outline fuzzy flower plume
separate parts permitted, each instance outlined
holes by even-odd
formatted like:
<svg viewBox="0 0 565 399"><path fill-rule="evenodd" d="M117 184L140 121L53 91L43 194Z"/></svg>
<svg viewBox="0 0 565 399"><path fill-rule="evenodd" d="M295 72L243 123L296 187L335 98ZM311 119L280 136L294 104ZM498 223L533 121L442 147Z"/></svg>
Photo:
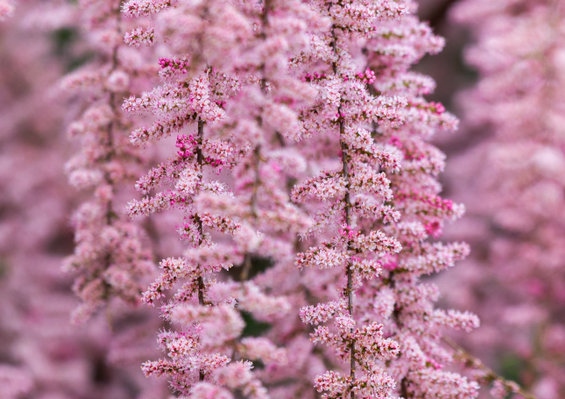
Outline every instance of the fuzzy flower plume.
<svg viewBox="0 0 565 399"><path fill-rule="evenodd" d="M82 93L72 93L71 101L62 100L59 88L60 78L77 65L100 62L89 40L90 36L79 16L83 11L77 4L65 1L32 1L18 2L17 16L0 23L0 104L0 210L0 399L65 399L134 398L164 399L168 397L162 385L145 379L138 367L141 361L156 354L150 339L145 342L144 332L158 329L158 319L149 315L148 309L135 309L117 300L101 316L90 319L87 327L70 326L69 316L77 306L77 298L71 289L75 276L60 271L66 256L73 253L73 228L69 222L79 203L88 198L88 190L72 190L62 167L70 155L81 151L70 145L64 131L67 124L89 108L90 102ZM125 248L122 254L131 254L127 247L132 241L121 239L111 232L112 242ZM128 275L125 280L127 285L135 283L134 276ZM87 60L82 58L85 54L92 54ZM83 268L95 263L82 263Z"/></svg>
<svg viewBox="0 0 565 399"><path fill-rule="evenodd" d="M268 398L267 381L275 387L288 377L280 371L288 364L286 351L277 347L278 336L258 336L255 330L264 331L287 315L291 307L283 289L279 295L265 293L274 289L271 279L255 280L261 269L270 268L270 276L285 275L284 270L292 270L293 243L298 230L308 225L309 218L289 201L288 186L290 179L304 173L306 163L296 149L286 144L299 132L298 109L314 99L316 91L289 70L289 59L307 46L308 9L298 1L271 1L260 4L216 1L156 5L152 8L139 1L126 2L121 10L129 17L141 16L140 23L149 20L156 39L166 43L164 56L159 59L161 85L138 96L127 98L122 107L129 112L152 114L155 121L152 126L135 129L130 137L132 143L140 145L174 137L174 154L140 178L136 186L144 197L129 204L130 215L147 215L166 210L180 213L184 219L177 231L187 246L182 256L165 258L160 262L161 274L143 294L147 303L161 303L164 318L174 327L159 334L160 345L168 356L164 359L146 362L142 368L147 375L166 376L175 392L192 397L236 397L240 393L250 398Z"/></svg>
<svg viewBox="0 0 565 399"><path fill-rule="evenodd" d="M313 226L304 232L302 250L297 257L296 265L303 270L317 270L318 277L309 281L308 290L315 303L302 308L300 315L304 322L312 325L311 339L325 354L333 369L322 372L315 380L315 387L323 398L477 398L479 385L458 374L441 369L452 360L451 352L442 346L442 328L447 327L469 330L479 325L475 315L433 308L439 294L435 286L421 282L421 278L451 267L468 253L467 245L459 243L448 244L437 241L446 220L457 219L462 213L463 207L439 196L441 187L437 179L444 166L444 155L427 141L437 130L453 130L458 122L440 104L428 102L422 97L434 87L423 77L408 70L425 54L438 52L444 43L415 17L413 1L377 1L313 2L313 7L329 21L327 31L314 37L312 46L301 54L295 63L309 66L303 76L319 93L313 106L302 112L301 148L312 174L293 187L292 198L315 216Z"/></svg>
<svg viewBox="0 0 565 399"><path fill-rule="evenodd" d="M493 358L492 353L502 353L516 365L515 374L519 383L539 399L553 399L565 396L565 326L563 322L563 305L565 298L565 220L563 215L565 178L565 6L562 1L547 0L532 2L521 0L493 2L477 0L462 1L454 10L453 17L470 28L475 40L466 52L466 60L479 72L479 81L474 88L463 93L460 99L464 112L463 126L469 136L477 136L476 132L488 132L471 150L459 156L455 163L466 167L454 168L450 179L469 209L468 228L458 235L473 244L475 256L471 259L464 277L466 289L451 300L468 302L481 316L484 326L471 347L493 367L500 368L500 359ZM516 390L514 386L496 384L493 389L503 398Z"/></svg>
<svg viewBox="0 0 565 399"><path fill-rule="evenodd" d="M416 0L0 0L0 399L519 399L565 399L565 59L565 0L445 0L429 26L416 17ZM453 21L467 25L474 42L464 51L467 62L477 69L477 85L461 93L463 138L452 142L454 153L445 177L446 156L433 143L457 129L459 121L438 102L429 100L436 82L413 68L424 57L441 52L444 42L431 29L451 8ZM464 214L463 202L469 208L464 222L448 226Z"/></svg>
<svg viewBox="0 0 565 399"><path fill-rule="evenodd" d="M129 93L131 88L135 88L134 75L142 76L143 72L132 61L132 55L121 39L122 24L119 9L111 2L102 0L81 4L80 9L84 32L98 46L91 49L98 53L98 60L70 73L63 79L62 86L69 94L69 100L74 102L78 118L67 127L69 136L80 143L79 151L65 164L71 185L78 189L91 191L91 198L83 203L71 218L75 231L75 252L66 261L65 268L77 275L73 289L83 302L72 317L76 323L84 321L113 299L118 298L133 304L138 304L144 280L152 271L151 253L142 241L138 225L131 222L123 210L123 197L126 191L121 186L132 180L139 157L127 139L127 126L131 124L120 109L121 99Z"/></svg>

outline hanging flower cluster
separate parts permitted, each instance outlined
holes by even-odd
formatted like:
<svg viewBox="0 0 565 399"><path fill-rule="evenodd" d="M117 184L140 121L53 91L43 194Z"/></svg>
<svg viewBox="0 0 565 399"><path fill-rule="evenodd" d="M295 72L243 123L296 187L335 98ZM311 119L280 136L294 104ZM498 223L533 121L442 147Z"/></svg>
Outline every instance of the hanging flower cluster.
<svg viewBox="0 0 565 399"><path fill-rule="evenodd" d="M72 319L77 323L89 321L89 333L68 334L70 350L54 339L44 364L60 366L61 359L73 359L84 384L55 384L51 374L29 367L43 358L25 347L1 351L0 393L14 399L47 389L46 395L143 399L190 398L251 399L476 399L485 376L465 374L456 362L460 354L444 336L450 330L470 331L479 325L474 314L438 307L440 290L432 280L470 253L466 243L442 241L444 226L462 215L464 206L444 197L439 177L445 166L445 155L430 142L436 133L455 131L458 121L439 103L426 100L435 87L433 79L410 70L423 56L441 51L444 42L416 17L416 0L79 0L76 5L62 0L45 5L52 20L36 18L39 23L63 27L53 33L53 52L60 55L64 100L52 105L51 118L65 112L70 138L77 146L65 169L70 184L79 190L64 195L75 210L71 218L64 209L39 218L47 205L21 206L14 200L21 191L29 204L29 188L2 184L9 198L0 200L0 214L9 206L36 221L27 248L48 241L58 248L65 236L47 237L54 218L68 218L74 232L74 249L63 265L75 275L74 293L82 300ZM548 217L547 208L557 213L559 202L560 145L557 135L560 113L557 85L562 56L558 41L561 7L549 2L530 7L517 0L508 0L482 13L490 18L502 9L512 11L512 23L482 21L491 35L525 33L531 17L545 46L541 52L509 53L508 58L485 57L478 46L469 55L489 60L485 74L513 65L511 78L529 71L521 89L505 89L499 74L470 97L498 108L490 122L501 127L504 112L519 112L500 136L513 146L506 154L499 143L489 150L508 163L480 181L505 187L512 196L498 195L488 204L497 209L496 228L512 232L495 242L497 259L504 259L517 241L524 260L542 256L543 267L514 274L517 287L547 300L559 295L559 282L550 275L559 263L559 219ZM18 241L6 234L12 224L24 232L25 216L10 217L0 223L0 285L6 257L10 269L19 261L10 245ZM543 308L552 314L545 319L534 305L544 354L559 346L561 329L544 322L561 314L557 306ZM25 330L38 315L26 310L27 320L10 322L0 332L10 343L27 342L38 332ZM31 148L24 135L16 141L10 130L21 122L15 114L1 121L9 148ZM558 370L545 364L549 378L537 383L538 392L557 392ZM5 292L22 299L41 284L32 279L18 295L14 282ZM9 77L1 76L0 99L15 97ZM529 92L523 103L499 101L499 96ZM11 14L14 2L0 0L0 21ZM506 40L488 42L499 56L511 47ZM466 5L480 0L466 0L460 7L468 18L482 11ZM27 262L10 280L19 282L30 267ZM17 308L12 298L0 311L7 316ZM526 128L540 132L536 138L517 135ZM531 117L544 107L543 121ZM32 186L49 185L36 176ZM11 153L5 163L21 161ZM72 301L68 298L59 306L66 310ZM103 308L107 318L93 317ZM18 68L1 66L10 75ZM46 277L44 284L63 285ZM535 180L532 190L519 190ZM43 129L53 122L45 117ZM549 14L551 23L541 27Z"/></svg>
<svg viewBox="0 0 565 399"><path fill-rule="evenodd" d="M435 25L452 9L452 22L467 25L475 43L465 49L466 61L477 70L478 84L461 95L463 133L454 138L448 173L442 178L446 156L435 146L436 134L454 131L458 122L439 102L428 101L436 82L412 69L425 55L440 52L444 42L416 17L416 0L28 0L0 0L0 397L8 399L98 398L141 399L200 398L345 399L496 398L557 399L565 397L564 254L562 209L565 162L563 86L565 6L561 0L475 0L420 2L442 4L430 23ZM462 202L468 209L466 220L446 228L463 213ZM473 314L452 309L469 309L482 317L482 328ZM466 267L449 270L462 259Z"/></svg>
<svg viewBox="0 0 565 399"><path fill-rule="evenodd" d="M274 395L316 395L315 390L325 398L422 397L436 394L451 398L477 397L477 386L460 375L440 369L452 359L441 344L442 326L469 330L478 324L474 315L433 308L439 294L433 285L420 283L420 277L448 268L468 253L465 244L436 242L445 220L459 217L463 208L441 197L437 177L445 165L442 153L426 141L439 129L452 130L457 123L439 104L426 102L422 96L433 90L433 81L408 69L426 53L439 51L443 43L412 15L415 9L413 2L265 2L254 4L218 0L191 4L132 0L121 6L125 16L136 17L140 25L124 36L129 46L161 45L160 74L163 84L150 91L125 101L123 109L132 113L153 113L156 122L132 131L131 142L140 145L174 137L175 154L136 182L144 197L129 204L130 215L147 215L167 209L177 209L184 217L177 231L189 245L182 255L161 260L161 274L143 295L148 303L162 302L162 314L171 325L159 338L168 358L147 362L143 368L148 375L167 375L175 392L195 398L208 395L266 397L269 387ZM280 356L255 357L253 346L276 349L275 342L283 346L298 345L305 355L286 365ZM258 321L286 332L275 331L250 340L246 335ZM306 370L315 387L305 388L304 377L284 369ZM311 329L311 343L287 337L289 333L305 335ZM263 273L256 274L260 258L269 265ZM277 285L276 279L292 279L294 284ZM296 312L305 324L296 323Z"/></svg>
<svg viewBox="0 0 565 399"><path fill-rule="evenodd" d="M462 207L438 196L441 188L436 178L444 166L444 155L427 141L438 130L453 130L457 121L438 104L425 101L422 96L433 90L433 81L408 69L426 53L439 52L443 43L412 15L414 4L407 2L366 2L317 3L319 13L331 19L331 29L317 38L317 48L303 56L317 68L310 80L320 93L316 105L303 113L303 136L310 144L304 152L315 175L293 187L293 199L304 204L315 217L315 224L305 234L314 245L297 255L297 266L320 268L331 277L331 284L311 285L308 289L320 300L319 304L303 308L301 318L314 326L312 340L333 349L334 357L341 359L341 371L328 370L316 379L316 388L326 398L385 398L399 396L410 398L440 397L451 398L471 398L478 396L478 386L461 375L441 369L452 360L450 352L441 346L442 328L447 327L469 330L479 325L477 318L472 314L434 309L439 294L435 286L419 280L449 267L468 253L467 245L459 243L444 244L433 239L440 236L444 222L461 216Z"/></svg>
<svg viewBox="0 0 565 399"><path fill-rule="evenodd" d="M140 293L152 271L151 253L142 242L139 227L130 221L124 210L124 194L130 191L122 189L139 174L135 170L141 160L128 141L128 132L133 124L123 113L120 107L124 97L136 84L133 77L143 77L143 65L138 55L128 49L122 42L123 25L119 6L116 2L100 1L80 3L81 21L93 41L92 50L97 59L65 76L62 87L70 93L69 100L76 103L73 109L78 115L68 128L68 134L81 143L78 152L65 164L71 185L79 189L92 191L91 198L82 203L73 216L72 221L75 231L75 252L66 261L65 269L78 274L74 287L75 292L83 301L72 317L78 323L86 320L115 297L130 303L138 303Z"/></svg>
<svg viewBox="0 0 565 399"><path fill-rule="evenodd" d="M313 100L316 91L289 71L289 60L308 44L309 18L316 16L300 2L269 2L259 6L225 1L153 6L131 0L123 5L122 12L131 17L156 13L155 26L148 29L167 44L163 51L169 54L158 61L163 84L139 97L130 97L122 107L129 112L151 112L157 119L154 125L132 131L131 142L140 144L175 136L175 154L137 181L137 187L145 196L129 205L131 215L142 215L173 208L181 212L184 219L177 232L189 245L181 256L161 260L161 275L143 295L148 303L164 302L161 309L172 328L160 333L160 341L169 358L145 363L144 370L148 375L167 374L175 391L192 397L225 396L240 392L250 397L268 397L263 381L281 381L280 369L287 363L286 353L267 336L254 337L253 326L273 323L289 314L291 304L285 296L269 295L264 291L270 284L253 282L261 259L280 273L293 268L293 241L299 228L308 224L308 217L290 202L288 192L289 178L304 173L305 162L295 148L285 145L289 133L285 129L298 125L298 108ZM194 30L184 30L188 19Z"/></svg>
<svg viewBox="0 0 565 399"><path fill-rule="evenodd" d="M478 85L461 96L466 131L483 139L456 159L450 179L469 209L468 225L458 235L468 240L474 249L474 255L463 276L465 282L464 289L459 295L459 301L481 313L484 325L471 343L474 351L492 364L508 373L540 399L560 398L565 394L563 305L565 298L564 250L563 195L565 166L564 115L565 98L563 94L565 57L565 8L561 1L543 1L531 2L519 0L495 2L468 0L454 8L453 18L470 28L475 40L465 53L467 61L479 72ZM493 387L497 397L504 397L516 389L497 385Z"/></svg>

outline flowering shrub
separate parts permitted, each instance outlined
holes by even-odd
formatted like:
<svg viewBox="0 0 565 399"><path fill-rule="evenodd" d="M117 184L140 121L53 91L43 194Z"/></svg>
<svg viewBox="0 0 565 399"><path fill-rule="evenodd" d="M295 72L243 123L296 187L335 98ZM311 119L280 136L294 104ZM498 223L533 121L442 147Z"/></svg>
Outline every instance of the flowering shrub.
<svg viewBox="0 0 565 399"><path fill-rule="evenodd" d="M12 105L1 124L7 146L4 172L18 168L19 180L3 175L1 209L10 213L0 226L4 239L1 248L3 315L0 375L2 398L178 398L478 399L481 383L500 397L512 392L529 395L450 342L449 331L462 330L468 347L480 319L464 309L470 306L491 325L491 316L479 299L458 304L458 310L436 305L442 292L449 299L456 291L443 281L458 281L450 269L469 254L468 243L441 240L446 224L463 216L464 206L443 196L439 178L445 167L445 156L432 142L435 133L456 131L458 121L440 102L428 101L436 82L412 69L425 55L439 53L445 42L417 17L414 0L268 0L253 2L242 0L94 0L75 3L0 2L0 20L11 46L30 46L28 56L50 66L49 74L19 68L22 54L6 45L1 78L7 88L0 97ZM560 108L557 101L543 102L558 91L548 84L542 93L524 101L523 117L507 127L503 118L493 121L502 138L513 137L512 146L486 144L512 164L481 180L481 197L464 198L477 218L490 218L497 211L496 225L515 233L491 238L495 263L516 248L524 248L515 287L492 299L498 305L514 305L512 289L526 290L537 300L527 326L535 322L545 345L526 359L545 373L530 386L544 399L558 396L559 369L544 354L553 349L558 363L560 325L551 323L560 311L542 303L559 295L559 282L550 280L560 252L543 250L559 227L559 219L547 217L547 207L558 211L560 151L554 148ZM521 7L517 0L485 12L496 21L481 20L493 35L502 34L496 14L510 7L527 35L528 17L541 24L548 19L546 46L532 63L531 81L503 93L527 93L535 82L555 80L560 60L558 6ZM481 120L488 120L488 111L478 111L499 102L481 87L467 96ZM459 6L459 14L470 20L484 6L480 0L467 0ZM520 209L531 191L520 191L533 178L532 194L547 193L536 208ZM527 119L525 110L532 104L547 111L547 124ZM503 179L510 196L489 193ZM478 66L484 58L480 45L469 51ZM51 96L48 112L23 112L29 107L47 106L46 95ZM13 79L30 82L27 90L10 89ZM71 313L70 278L79 303ZM472 346L472 351L489 362L493 354ZM544 245L521 243L527 233ZM547 265L548 274L534 273L536 263ZM495 58L484 70L491 73L500 67ZM64 167L71 191L56 172ZM538 142L525 132L546 131ZM522 56L510 49L504 64ZM51 264L62 264L67 275L60 274ZM533 156L526 166L511 162ZM473 289L472 281L463 282L461 291ZM472 244L488 245L459 233ZM19 309L20 297L32 302ZM32 168L25 159L38 159ZM488 343L500 349L499 339ZM508 21L507 29L521 27Z"/></svg>

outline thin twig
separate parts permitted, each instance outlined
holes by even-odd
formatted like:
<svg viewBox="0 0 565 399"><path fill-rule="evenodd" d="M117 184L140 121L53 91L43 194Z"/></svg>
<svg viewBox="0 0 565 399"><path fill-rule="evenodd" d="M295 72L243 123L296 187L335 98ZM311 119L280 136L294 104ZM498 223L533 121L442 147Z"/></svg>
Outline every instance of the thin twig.
<svg viewBox="0 0 565 399"><path fill-rule="evenodd" d="M517 384L516 382L508 380L498 374L479 359L471 354L451 339L443 336L442 341L455 351L455 357L461 360L466 366L484 372L484 380L490 383L497 381L502 384L508 393L514 394L518 394L524 397L524 399L537 399L534 395L526 391Z"/></svg>

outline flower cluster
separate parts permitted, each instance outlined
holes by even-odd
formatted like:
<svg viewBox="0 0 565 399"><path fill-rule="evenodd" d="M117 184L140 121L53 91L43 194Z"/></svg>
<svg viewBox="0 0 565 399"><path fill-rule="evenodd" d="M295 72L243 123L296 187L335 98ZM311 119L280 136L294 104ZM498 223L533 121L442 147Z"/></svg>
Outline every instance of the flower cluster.
<svg viewBox="0 0 565 399"><path fill-rule="evenodd" d="M292 268L293 241L299 228L308 224L308 218L290 201L287 187L291 178L304 173L305 163L297 151L284 143L296 132L287 132L298 120L297 108L313 99L315 91L288 70L290 57L307 45L307 20L299 15L308 8L298 2L271 2L258 6L220 1L195 4L175 4L155 15L155 32L167 41L169 56L160 58L162 84L151 91L125 101L122 108L130 112L150 112L158 119L151 127L137 129L131 135L131 142L138 144L151 142L175 135L175 155L152 169L135 185L146 196L129 204L131 215L149 214L166 209L177 209L185 216L177 233L190 244L181 257L167 258L161 262L161 274L143 295L146 302L168 301L162 307L163 316L176 327L161 334L163 347L169 358L145 363L146 374L168 376L175 391L195 396L207 394L226 395L240 390L253 397L266 397L266 389L261 380L275 382L284 378L279 371L287 360L285 352L276 348L277 335L252 339L248 331L264 323L271 325L291 310L284 290L267 296L262 290L277 290L272 280L253 281L261 258L269 264L272 278ZM192 346L180 352L171 348L167 337L188 339ZM193 31L171 31L171 25L180 27L187 16L192 17ZM252 362L260 362L265 368L252 370ZM177 41L180 35L187 35L182 44ZM230 56L219 55L230 51Z"/></svg>
<svg viewBox="0 0 565 399"><path fill-rule="evenodd" d="M476 30L477 43L466 54L482 75L478 87L465 93L467 127L492 128L493 135L459 158L460 167L450 173L447 195L440 180L447 157L433 144L437 133L451 133L459 123L440 102L428 101L436 82L412 69L427 54L439 53L445 43L416 17L416 0L91 0L18 3L0 0L0 56L0 102L12 104L0 111L1 162L0 175L0 317L0 397L160 399L171 398L268 399L478 399L481 383L498 399L515 393L530 398L520 387L494 374L445 335L459 329L469 347L493 365L500 351L518 358L520 382L542 399L563 397L564 327L556 321L563 316L562 242L563 106L558 90L563 79L563 8L559 1L464 0L455 7L456 17ZM74 276L74 293L82 300L71 319L90 324L80 331L61 328L78 299L63 290ZM465 212L459 201L469 204L472 227L453 235L446 226ZM469 241L475 249L462 282L450 269L469 255ZM467 333L478 327L478 318L466 310L469 306L485 318L485 327L469 339ZM56 166L65 152L68 183L59 179ZM36 94L57 80L59 84L48 99ZM63 263L75 276L55 274L51 266ZM61 123L75 146L60 143ZM495 323L501 322L503 334L494 338ZM3 43L22 43L25 53ZM25 36L38 27L45 33Z"/></svg>
<svg viewBox="0 0 565 399"><path fill-rule="evenodd" d="M74 151L63 132L70 118L74 119L76 108L70 103L61 99L58 83L68 70L80 63L83 56L92 52L92 47L84 42L78 32L82 27L77 6L65 1L29 1L19 3L14 17L0 24L0 34L3 43L0 49L0 102L3 106L0 112L0 193L0 341L0 398L5 399L38 398L82 399L116 398L150 397L164 399L168 396L165 385L145 379L138 367L142 361L157 354L153 346L153 336L144 333L159 329L159 320L146 310L121 307L119 300L104 313L90 319L87 328L69 325L69 316L77 306L77 299L71 289L74 276L60 271L65 257L73 252L73 229L69 222L79 203L85 200L85 193L70 188L62 166ZM133 284L131 277L127 277L126 284Z"/></svg>
<svg viewBox="0 0 565 399"><path fill-rule="evenodd" d="M130 124L120 109L122 99L135 85L131 76L140 74L140 70L132 62L133 56L123 44L120 37L122 29L120 10L111 2L101 0L81 5L82 20L89 34L100 40L97 60L67 75L62 82L63 88L69 92L69 99L75 102L75 112L80 115L69 125L68 134L81 143L77 153L66 163L70 184L79 189L90 189L92 197L81 205L74 215L72 221L75 232L75 252L65 262L66 269L78 274L73 289L83 302L73 316L76 322L83 322L115 297L134 304L139 302L139 295L145 283L142 279L152 273L151 253L141 240L141 233L138 226L130 221L123 211L123 195L129 191L121 189L125 182L132 180L139 157L127 140L127 130Z"/></svg>
<svg viewBox="0 0 565 399"><path fill-rule="evenodd" d="M467 0L453 10L454 19L469 26L476 42L465 51L466 59L479 73L479 83L461 96L465 129L469 135L477 136L476 132L487 132L473 148L456 158L450 178L454 189L468 206L467 228L464 224L457 234L471 243L475 254L460 277L465 281L464 290L452 301L464 302L481 314L484 326L470 343L473 350L496 368L507 369L514 364L513 377L540 399L554 399L565 395L565 377L563 368L565 329L562 321L565 280L563 257L565 248L562 209L565 165L563 115L565 100L563 95L565 55L564 37L565 7L558 1L506 1L493 3L487 1ZM495 385L496 397L504 397L517 387Z"/></svg>
<svg viewBox="0 0 565 399"><path fill-rule="evenodd" d="M331 276L332 286L309 286L310 292L321 300L320 304L303 308L302 319L315 326L312 339L331 348L334 355L341 359L343 371L330 370L319 377L315 386L324 398L351 397L430 397L469 398L478 396L477 386L460 375L441 370L441 365L451 362L449 352L441 348L441 327L448 326L468 330L478 324L476 317L469 314L434 309L433 302L437 300L437 291L433 286L419 282L421 276L432 274L451 266L468 253L466 245L431 242L430 237L440 236L444 221L461 215L462 207L439 197L438 173L443 170L443 155L427 141L436 130L452 130L457 121L440 107L423 99L430 89L421 87L422 77L409 71L409 67L426 53L439 51L442 42L411 14L414 6L411 2L355 2L356 11L364 18L347 18L352 2L318 5L320 13L331 19L331 28L317 39L317 46L302 57L319 65L314 80L311 73L306 77L319 91L318 103L303 113L303 136L313 144L303 150L311 164L310 169L321 171L314 177L304 180L293 189L293 199L302 203L315 215L315 223L305 235L315 244L297 255L298 267L316 267Z"/></svg>

